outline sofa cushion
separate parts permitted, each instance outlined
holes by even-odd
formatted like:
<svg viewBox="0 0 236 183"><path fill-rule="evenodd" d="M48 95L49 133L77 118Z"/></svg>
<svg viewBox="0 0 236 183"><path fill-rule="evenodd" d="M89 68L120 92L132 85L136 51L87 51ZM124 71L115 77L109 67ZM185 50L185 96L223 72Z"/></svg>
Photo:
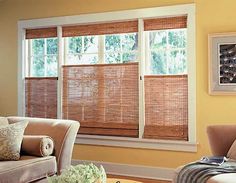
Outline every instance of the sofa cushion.
<svg viewBox="0 0 236 183"><path fill-rule="evenodd" d="M236 177L236 173L223 173L225 174L221 174L211 177L213 178L207 179L209 180L205 183L235 183Z"/></svg>
<svg viewBox="0 0 236 183"><path fill-rule="evenodd" d="M44 178L48 175L52 175L56 173L56 160L54 156L41 157L27 156L21 156L20 160L18 161L4 161L0 162L0 183L24 183L33 181Z"/></svg>
<svg viewBox="0 0 236 183"><path fill-rule="evenodd" d="M28 121L24 120L17 123L6 125L4 125L0 126L0 160L19 160L20 156L20 152L24 131L28 123Z"/></svg>

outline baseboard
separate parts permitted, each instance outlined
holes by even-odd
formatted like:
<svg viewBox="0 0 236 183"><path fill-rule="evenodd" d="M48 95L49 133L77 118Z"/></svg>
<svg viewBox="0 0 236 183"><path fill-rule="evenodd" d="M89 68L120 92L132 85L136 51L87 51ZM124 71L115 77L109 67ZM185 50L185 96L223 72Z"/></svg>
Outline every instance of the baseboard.
<svg viewBox="0 0 236 183"><path fill-rule="evenodd" d="M102 165L106 171L107 174L117 175L126 176L137 177L141 178L154 179L171 181L174 175L174 169L168 168L155 167L147 166L140 166L136 165L122 164L106 162L95 161L79 160L74 160L76 159L72 160L72 165L82 164L85 163L85 164L89 163L93 163L96 165Z"/></svg>

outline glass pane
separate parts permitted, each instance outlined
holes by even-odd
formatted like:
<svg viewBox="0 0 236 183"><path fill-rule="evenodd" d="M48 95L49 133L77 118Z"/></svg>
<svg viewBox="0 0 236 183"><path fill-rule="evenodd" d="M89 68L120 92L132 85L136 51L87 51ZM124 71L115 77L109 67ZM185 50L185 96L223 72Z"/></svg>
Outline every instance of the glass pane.
<svg viewBox="0 0 236 183"><path fill-rule="evenodd" d="M85 36L84 39L84 53L97 53L98 51L98 36Z"/></svg>
<svg viewBox="0 0 236 183"><path fill-rule="evenodd" d="M161 51L159 52L151 52L151 69L150 67L151 74L167 74L167 56L165 52L161 52Z"/></svg>
<svg viewBox="0 0 236 183"><path fill-rule="evenodd" d="M72 37L68 38L68 52L73 54L76 53L81 53L82 49L82 38L81 36L79 37Z"/></svg>
<svg viewBox="0 0 236 183"><path fill-rule="evenodd" d="M46 39L47 45L47 54L57 54L58 50L58 42L56 38L48 38L50 39Z"/></svg>
<svg viewBox="0 0 236 183"><path fill-rule="evenodd" d="M116 51L120 51L121 42L120 35L106 35L105 38L105 52L107 52L112 51L110 52Z"/></svg>
<svg viewBox="0 0 236 183"><path fill-rule="evenodd" d="M123 53L122 57L123 63L134 61L138 61L137 58L137 54L135 53Z"/></svg>
<svg viewBox="0 0 236 183"><path fill-rule="evenodd" d="M186 54L185 50L181 51L171 51L170 54L170 59L168 65L168 70L169 74L182 74L187 73L186 55Z"/></svg>
<svg viewBox="0 0 236 183"><path fill-rule="evenodd" d="M105 63L121 63L121 54L119 53L108 53L110 54L105 54Z"/></svg>
<svg viewBox="0 0 236 183"><path fill-rule="evenodd" d="M33 39L32 42L32 55L44 55L44 39Z"/></svg>
<svg viewBox="0 0 236 183"><path fill-rule="evenodd" d="M187 32L186 34L186 29L180 29L176 30L169 30L168 34L168 38L169 46L172 48L184 48L186 45L186 38Z"/></svg>
<svg viewBox="0 0 236 183"><path fill-rule="evenodd" d="M137 50L138 48L138 35L137 33L133 33L131 34L123 34L122 37L122 51L127 52L125 51L130 51Z"/></svg>
<svg viewBox="0 0 236 183"><path fill-rule="evenodd" d="M34 77L41 77L39 76L43 77L45 73L44 57L32 57L32 71L31 75Z"/></svg>
<svg viewBox="0 0 236 183"><path fill-rule="evenodd" d="M153 32L149 32L149 40L150 48L153 49L163 49L167 47L167 42L166 31L151 31Z"/></svg>
<svg viewBox="0 0 236 183"><path fill-rule="evenodd" d="M57 60L57 56L47 56L47 64L46 69L47 67L46 76L50 76L55 77L57 76L57 62L58 64Z"/></svg>
<svg viewBox="0 0 236 183"><path fill-rule="evenodd" d="M96 54L83 54L78 55L68 55L67 58L67 64L97 64L98 60L98 55Z"/></svg>

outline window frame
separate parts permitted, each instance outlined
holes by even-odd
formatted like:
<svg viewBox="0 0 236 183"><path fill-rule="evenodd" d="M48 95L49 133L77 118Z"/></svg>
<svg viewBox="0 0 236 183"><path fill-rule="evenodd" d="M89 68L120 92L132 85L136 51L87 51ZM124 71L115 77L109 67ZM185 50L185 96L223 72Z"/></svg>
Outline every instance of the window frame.
<svg viewBox="0 0 236 183"><path fill-rule="evenodd" d="M140 148L157 149L168 150L194 152L197 152L196 131L196 70L195 37L195 3L189 4L171 6L150 8L130 10L102 13L91 14L71 16L26 20L18 21L18 115L24 116L25 107L24 94L24 78L27 76L26 69L30 65L24 61L28 58L26 58L26 54L25 29L30 28L52 27L57 25L59 47L58 48L58 72L61 66L64 61L65 55L63 55L64 46L62 36L62 26L77 24L94 23L138 19L139 25L139 39L138 60L144 60L145 58L144 48L145 38L143 30L143 19L183 15L188 15L187 26L187 41L188 75L189 78L188 83L189 92L188 96L189 102L188 106L189 112L189 118L188 133L189 139L188 141L166 140L160 140L142 139L141 135L137 139L133 138L119 137L95 136L83 135L79 135L75 143L84 144L114 146ZM145 71L144 70L144 63L140 62L139 73L140 73L139 88L140 101L139 102L139 109L140 123L139 134L143 133L144 121L144 100L143 102L144 89L143 80ZM61 118L61 85L58 81L58 98L60 99L58 105L58 118ZM58 80L61 81L61 76L59 71L58 74Z"/></svg>

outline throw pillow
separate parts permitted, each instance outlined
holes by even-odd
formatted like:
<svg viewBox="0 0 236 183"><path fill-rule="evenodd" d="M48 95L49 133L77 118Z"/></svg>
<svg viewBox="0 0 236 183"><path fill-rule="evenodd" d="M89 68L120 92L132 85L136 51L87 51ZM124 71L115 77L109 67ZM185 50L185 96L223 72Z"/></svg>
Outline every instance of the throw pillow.
<svg viewBox="0 0 236 183"><path fill-rule="evenodd" d="M20 121L16 123L2 126L0 126L0 160L19 160L20 156L20 152L24 131L28 123L28 121L23 120L25 121Z"/></svg>
<svg viewBox="0 0 236 183"><path fill-rule="evenodd" d="M231 146L227 154L227 156L228 158L236 160L236 139Z"/></svg>
<svg viewBox="0 0 236 183"><path fill-rule="evenodd" d="M4 125L8 125L9 123L8 124L8 119L5 117L0 117L0 126Z"/></svg>
<svg viewBox="0 0 236 183"><path fill-rule="evenodd" d="M52 138L48 136L36 135L24 135L21 148L21 151L23 154L37 156L48 156L52 154L54 149L54 143Z"/></svg>

